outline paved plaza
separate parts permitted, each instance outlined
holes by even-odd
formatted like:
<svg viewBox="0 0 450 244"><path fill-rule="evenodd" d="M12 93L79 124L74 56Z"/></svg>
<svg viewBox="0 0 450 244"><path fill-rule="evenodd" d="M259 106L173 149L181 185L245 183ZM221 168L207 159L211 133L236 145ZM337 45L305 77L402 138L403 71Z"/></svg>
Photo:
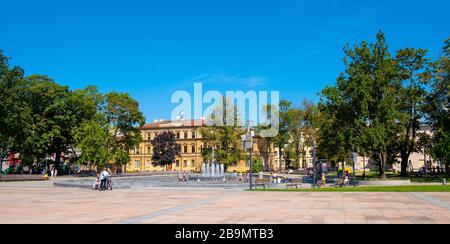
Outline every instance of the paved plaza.
<svg viewBox="0 0 450 244"><path fill-rule="evenodd" d="M22 182L18 183L0 183L0 223L115 223L184 224L300 224L347 224L419 224L450 223L450 193L354 193L252 192L237 190L178 188L133 189L116 190L111 192L99 192L86 189L53 187L52 182Z"/></svg>

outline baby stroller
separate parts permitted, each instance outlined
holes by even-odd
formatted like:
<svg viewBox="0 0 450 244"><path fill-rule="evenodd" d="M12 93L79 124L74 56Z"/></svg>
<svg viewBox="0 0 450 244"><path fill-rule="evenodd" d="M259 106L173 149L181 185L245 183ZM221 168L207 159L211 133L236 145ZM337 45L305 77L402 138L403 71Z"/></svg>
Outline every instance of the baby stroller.
<svg viewBox="0 0 450 244"><path fill-rule="evenodd" d="M113 184L112 177L108 177L107 180L107 190L111 190L112 192L113 188Z"/></svg>

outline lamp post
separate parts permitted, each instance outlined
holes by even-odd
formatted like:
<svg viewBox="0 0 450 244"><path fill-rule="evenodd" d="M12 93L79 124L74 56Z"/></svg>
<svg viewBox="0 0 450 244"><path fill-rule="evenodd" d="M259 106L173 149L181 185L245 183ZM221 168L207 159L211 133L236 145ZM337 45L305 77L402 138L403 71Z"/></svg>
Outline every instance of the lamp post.
<svg viewBox="0 0 450 244"><path fill-rule="evenodd" d="M356 187L356 171L355 173L356 169L356 154L354 150L354 146L352 146L351 160L353 164L353 177L354 187Z"/></svg>
<svg viewBox="0 0 450 244"><path fill-rule="evenodd" d="M313 188L316 188L316 170L315 153L315 146L314 137L312 134L310 139L311 149L311 153L313 168Z"/></svg>
<svg viewBox="0 0 450 244"><path fill-rule="evenodd" d="M250 130L249 129L249 134L245 135L242 135L242 139L243 147L245 150L248 149L250 150L250 172L249 176L250 186L249 186L251 191L253 187L253 171L252 167L253 153L253 143L254 131Z"/></svg>

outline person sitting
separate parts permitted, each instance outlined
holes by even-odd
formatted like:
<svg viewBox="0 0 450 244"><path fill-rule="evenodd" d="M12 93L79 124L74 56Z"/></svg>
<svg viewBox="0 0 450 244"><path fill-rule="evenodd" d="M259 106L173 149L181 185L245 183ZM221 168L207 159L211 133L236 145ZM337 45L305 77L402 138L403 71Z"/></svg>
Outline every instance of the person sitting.
<svg viewBox="0 0 450 244"><path fill-rule="evenodd" d="M249 181L249 179L247 178L249 178L247 173L246 175L245 173L244 178L244 183L248 183Z"/></svg>
<svg viewBox="0 0 450 244"><path fill-rule="evenodd" d="M349 174L350 173L346 172L345 175L343 183L343 187L344 186L348 185L350 181Z"/></svg>
<svg viewBox="0 0 450 244"><path fill-rule="evenodd" d="M321 181L324 183L328 182L327 181L327 179L325 173L322 173L321 177Z"/></svg>

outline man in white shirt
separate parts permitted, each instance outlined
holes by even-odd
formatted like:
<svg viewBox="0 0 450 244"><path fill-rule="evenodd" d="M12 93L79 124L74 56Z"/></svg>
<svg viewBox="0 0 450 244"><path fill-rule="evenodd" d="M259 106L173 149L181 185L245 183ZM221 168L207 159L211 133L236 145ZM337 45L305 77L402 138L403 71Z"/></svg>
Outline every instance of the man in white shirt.
<svg viewBox="0 0 450 244"><path fill-rule="evenodd" d="M107 182L109 175L108 171L107 171L105 167L101 173L100 177L101 179L100 191L105 191L107 188Z"/></svg>

